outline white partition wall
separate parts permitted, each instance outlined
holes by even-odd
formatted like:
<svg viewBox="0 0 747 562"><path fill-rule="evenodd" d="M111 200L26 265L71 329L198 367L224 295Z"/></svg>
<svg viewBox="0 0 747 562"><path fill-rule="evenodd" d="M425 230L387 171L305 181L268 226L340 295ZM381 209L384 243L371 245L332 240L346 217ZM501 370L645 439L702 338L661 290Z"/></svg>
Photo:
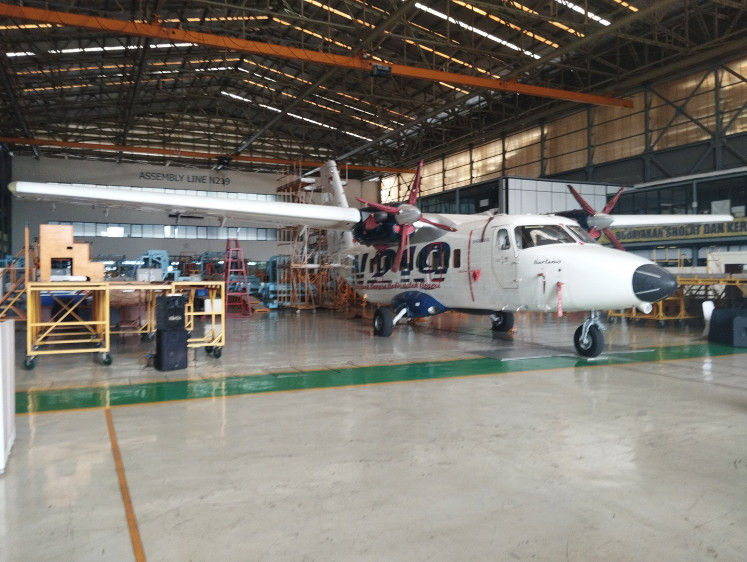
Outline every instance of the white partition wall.
<svg viewBox="0 0 747 562"><path fill-rule="evenodd" d="M571 194L567 187L570 183L584 199L596 210L601 211L607 203L607 195L613 195L620 187L619 185L537 179L509 177L507 181L508 191L508 212L515 214L544 214L581 208Z"/></svg>
<svg viewBox="0 0 747 562"><path fill-rule="evenodd" d="M0 473L4 472L16 432L15 419L15 332L14 319L0 321Z"/></svg>

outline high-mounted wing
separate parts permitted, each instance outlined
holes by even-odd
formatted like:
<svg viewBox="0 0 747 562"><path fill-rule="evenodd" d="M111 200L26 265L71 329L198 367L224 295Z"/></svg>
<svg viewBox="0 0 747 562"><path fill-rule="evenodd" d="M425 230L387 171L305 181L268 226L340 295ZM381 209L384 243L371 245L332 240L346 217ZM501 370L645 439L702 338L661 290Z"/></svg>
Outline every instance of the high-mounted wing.
<svg viewBox="0 0 747 562"><path fill-rule="evenodd" d="M212 216L219 219L250 220L269 224L289 226L299 224L320 228L339 230L348 230L361 221L361 214L358 209L332 206L268 201L257 201L241 200L215 194L208 196L186 195L135 187L89 185L83 184L44 183L19 181L9 184L9 189L17 196L31 199L85 203L98 202L108 205L150 211L164 211L177 215L191 213Z"/></svg>
<svg viewBox="0 0 747 562"><path fill-rule="evenodd" d="M699 214L695 215L677 214L635 215L620 215L612 214L608 216L611 220L608 228L624 228L644 226L658 226L688 224L697 224L723 222L730 222L734 220L733 215L723 214Z"/></svg>

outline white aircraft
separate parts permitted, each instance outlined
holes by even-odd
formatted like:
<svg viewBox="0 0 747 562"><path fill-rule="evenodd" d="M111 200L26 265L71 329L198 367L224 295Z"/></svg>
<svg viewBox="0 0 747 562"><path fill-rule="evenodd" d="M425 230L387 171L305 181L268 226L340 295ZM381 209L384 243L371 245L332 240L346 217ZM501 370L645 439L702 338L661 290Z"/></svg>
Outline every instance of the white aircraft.
<svg viewBox="0 0 747 562"><path fill-rule="evenodd" d="M642 256L598 245L576 220L558 215L512 215L489 211L475 215L424 214L415 206L420 173L419 168L408 203L385 205L361 200L365 208L347 208L335 162L325 165L337 206L229 199L221 197L179 195L133 187L21 182L10 183L9 188L18 197L91 203L95 201L141 209L179 213L196 212L225 219L245 219L287 226L296 224L335 230L351 230L358 243L349 244L344 253L352 258L352 286L378 306L373 317L374 334L388 337L401 319L432 316L449 310L490 315L495 331L508 331L513 325L515 311L553 311L561 314L572 311L589 311L589 315L575 333L573 342L579 355L594 358L604 349L600 311L635 307L648 314L654 303L671 295L677 289L676 277ZM582 219L597 229L633 225L696 222L721 222L733 220L730 215L608 215L586 207Z"/></svg>

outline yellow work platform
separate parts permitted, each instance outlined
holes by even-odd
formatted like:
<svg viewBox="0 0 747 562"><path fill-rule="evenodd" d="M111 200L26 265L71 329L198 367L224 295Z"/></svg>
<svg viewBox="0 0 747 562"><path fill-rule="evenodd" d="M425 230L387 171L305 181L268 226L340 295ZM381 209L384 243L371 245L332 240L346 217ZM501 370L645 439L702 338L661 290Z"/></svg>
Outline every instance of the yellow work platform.
<svg viewBox="0 0 747 562"><path fill-rule="evenodd" d="M653 309L649 314L645 314L637 309L614 310L608 311L608 317L630 318L663 321L692 319L702 317L702 303L706 301L713 301L716 305L729 306L731 301L741 297L747 297L747 274L678 274L677 279L679 288L673 295L652 305Z"/></svg>
<svg viewBox="0 0 747 562"><path fill-rule="evenodd" d="M156 329L155 298L160 295L180 295L185 298L185 328L190 335L186 345L190 348L203 347L216 358L221 356L225 340L225 322L224 318L225 284L221 281L178 281L166 283L114 282L78 282L63 281L26 283L27 327L27 343L24 367L32 370L37 356L72 353L98 353L102 364L109 365L113 362L110 353L110 338L112 334L139 334L143 340L152 340ZM110 311L113 302L143 304L144 318L131 326L112 329ZM195 334L196 316L202 318L203 334ZM195 303L197 298L203 299L203 310L197 310Z"/></svg>

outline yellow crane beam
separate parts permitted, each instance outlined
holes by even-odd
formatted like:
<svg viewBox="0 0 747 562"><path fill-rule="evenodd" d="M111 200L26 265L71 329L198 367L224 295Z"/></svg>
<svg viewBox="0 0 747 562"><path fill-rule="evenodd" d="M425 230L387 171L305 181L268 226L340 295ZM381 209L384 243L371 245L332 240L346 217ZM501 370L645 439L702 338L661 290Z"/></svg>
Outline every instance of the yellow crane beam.
<svg viewBox="0 0 747 562"><path fill-rule="evenodd" d="M392 75L509 92L589 104L633 108L631 100L544 87L521 83L513 80L505 81L486 77L474 76L376 61L360 56L339 55L306 49L228 37L164 26L157 22L127 21L12 5L2 3L0 7L0 16L31 21L90 29L118 34L140 36L179 42L187 42L231 51L258 54L263 56L297 60L324 65L371 71L375 65L384 65Z"/></svg>

